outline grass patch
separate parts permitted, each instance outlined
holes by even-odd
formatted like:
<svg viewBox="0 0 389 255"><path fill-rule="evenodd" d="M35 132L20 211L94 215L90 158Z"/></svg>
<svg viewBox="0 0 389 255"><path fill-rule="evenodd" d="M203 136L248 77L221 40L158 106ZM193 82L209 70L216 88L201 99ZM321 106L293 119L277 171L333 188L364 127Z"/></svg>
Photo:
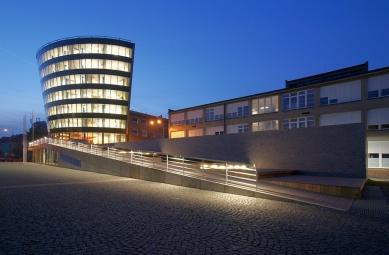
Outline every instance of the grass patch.
<svg viewBox="0 0 389 255"><path fill-rule="evenodd" d="M366 183L366 185L381 186L389 186L389 180L387 181L376 181L369 179L368 179Z"/></svg>

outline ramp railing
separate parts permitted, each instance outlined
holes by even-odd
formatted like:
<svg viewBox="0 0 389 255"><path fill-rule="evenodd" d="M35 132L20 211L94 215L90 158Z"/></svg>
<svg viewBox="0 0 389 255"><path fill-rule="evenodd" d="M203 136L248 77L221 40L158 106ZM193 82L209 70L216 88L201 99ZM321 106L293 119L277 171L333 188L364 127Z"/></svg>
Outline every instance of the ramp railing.
<svg viewBox="0 0 389 255"><path fill-rule="evenodd" d="M50 144L75 150L129 163L143 166L155 169L195 178L247 189L256 189L257 181L257 173L255 164L239 163L200 158L189 157L180 155L172 155L159 152L134 150L125 150L112 147L106 147L90 144L86 144L78 142L60 140L52 138L42 138L29 144L29 146L34 146L44 144Z"/></svg>

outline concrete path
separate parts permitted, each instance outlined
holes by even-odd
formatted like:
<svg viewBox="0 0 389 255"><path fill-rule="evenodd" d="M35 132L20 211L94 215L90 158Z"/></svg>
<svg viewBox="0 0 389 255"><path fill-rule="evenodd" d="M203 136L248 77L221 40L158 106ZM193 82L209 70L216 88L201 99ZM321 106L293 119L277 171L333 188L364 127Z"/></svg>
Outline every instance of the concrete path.
<svg viewBox="0 0 389 255"><path fill-rule="evenodd" d="M373 214L369 212L355 211L344 212L321 207L282 202L200 190L138 180L35 164L7 163L0 163L0 254L387 254L389 241L389 220L387 216Z"/></svg>

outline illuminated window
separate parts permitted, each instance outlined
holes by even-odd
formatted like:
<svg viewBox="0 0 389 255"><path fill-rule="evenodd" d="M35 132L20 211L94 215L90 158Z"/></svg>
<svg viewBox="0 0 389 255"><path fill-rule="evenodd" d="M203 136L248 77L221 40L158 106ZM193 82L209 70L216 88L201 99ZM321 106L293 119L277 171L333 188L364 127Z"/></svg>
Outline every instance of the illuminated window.
<svg viewBox="0 0 389 255"><path fill-rule="evenodd" d="M290 129L299 128L314 127L314 117L301 117L303 118L299 118L285 119L283 121L283 129Z"/></svg>
<svg viewBox="0 0 389 255"><path fill-rule="evenodd" d="M253 132L257 131L261 131L276 130L278 129L278 120L270 120L272 121L255 122L252 123L252 130Z"/></svg>
<svg viewBox="0 0 389 255"><path fill-rule="evenodd" d="M257 99L252 100L252 115L261 114L273 112L278 112L278 96L271 96L273 97L269 97Z"/></svg>

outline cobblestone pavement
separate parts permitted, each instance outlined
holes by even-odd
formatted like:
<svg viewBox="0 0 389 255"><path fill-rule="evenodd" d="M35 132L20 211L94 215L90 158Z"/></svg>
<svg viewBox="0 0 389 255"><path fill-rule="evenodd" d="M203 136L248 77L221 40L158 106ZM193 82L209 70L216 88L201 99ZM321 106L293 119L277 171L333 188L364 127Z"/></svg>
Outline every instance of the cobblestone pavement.
<svg viewBox="0 0 389 255"><path fill-rule="evenodd" d="M200 190L144 181L33 164L9 163L0 163L0 254L249 254L389 254L389 217L359 212L344 212L313 206L274 201Z"/></svg>

